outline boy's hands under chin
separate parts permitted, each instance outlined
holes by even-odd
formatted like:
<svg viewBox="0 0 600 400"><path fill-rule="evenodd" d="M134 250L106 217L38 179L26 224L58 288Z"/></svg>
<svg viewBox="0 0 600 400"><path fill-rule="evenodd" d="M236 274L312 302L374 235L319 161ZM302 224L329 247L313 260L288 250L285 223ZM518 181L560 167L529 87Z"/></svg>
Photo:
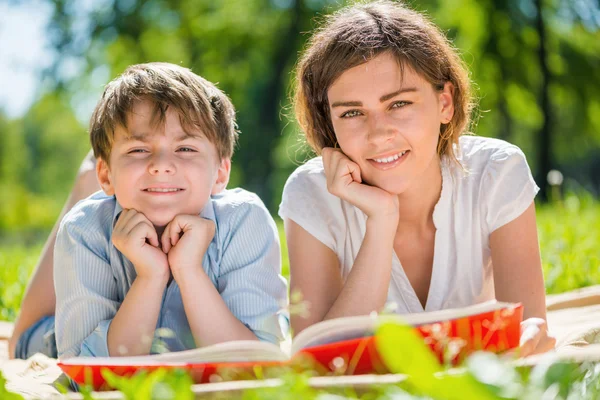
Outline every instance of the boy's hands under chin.
<svg viewBox="0 0 600 400"><path fill-rule="evenodd" d="M361 172L359 166L347 157L340 149L334 148L323 148L322 152L323 162L327 183L327 187L330 193L344 200L357 207L362 211L370 218L380 217L389 220L395 216L397 224L398 212L398 197L380 188L366 184L362 180Z"/></svg>
<svg viewBox="0 0 600 400"><path fill-rule="evenodd" d="M145 215L133 209L124 209L121 213L113 230L112 241L115 247L128 259L132 262L137 274L137 278L150 281L162 280L166 284L169 277L169 265L167 256L159 247L159 239L155 228Z"/></svg>
<svg viewBox="0 0 600 400"><path fill-rule="evenodd" d="M215 225L213 221L194 215L178 215L166 226L161 238L162 249L168 258L168 263L173 274L173 278L178 282L183 277L190 273L194 273L201 270L202 260L215 233Z"/></svg>

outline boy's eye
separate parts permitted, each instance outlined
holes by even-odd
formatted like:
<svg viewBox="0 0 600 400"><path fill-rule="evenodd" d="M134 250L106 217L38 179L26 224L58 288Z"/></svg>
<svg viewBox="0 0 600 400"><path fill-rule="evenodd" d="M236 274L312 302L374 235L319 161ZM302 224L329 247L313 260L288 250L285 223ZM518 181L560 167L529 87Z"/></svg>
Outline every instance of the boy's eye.
<svg viewBox="0 0 600 400"><path fill-rule="evenodd" d="M341 114L340 118L350 118L358 116L361 114L360 111L356 110L352 110L345 112L342 114Z"/></svg>
<svg viewBox="0 0 600 400"><path fill-rule="evenodd" d="M413 103L406 101L399 101L392 104L391 108L402 108Z"/></svg>
<svg viewBox="0 0 600 400"><path fill-rule="evenodd" d="M144 149L132 149L128 151L129 154L136 153L143 153L147 151Z"/></svg>
<svg viewBox="0 0 600 400"><path fill-rule="evenodd" d="M177 151L186 152L196 152L196 150L192 148L188 147L182 147L177 150Z"/></svg>

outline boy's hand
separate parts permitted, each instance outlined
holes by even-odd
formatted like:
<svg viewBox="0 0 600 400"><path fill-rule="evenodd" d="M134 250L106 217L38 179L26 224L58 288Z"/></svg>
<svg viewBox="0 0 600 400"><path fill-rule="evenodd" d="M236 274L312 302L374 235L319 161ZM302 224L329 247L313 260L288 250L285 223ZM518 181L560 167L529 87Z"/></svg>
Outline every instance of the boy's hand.
<svg viewBox="0 0 600 400"><path fill-rule="evenodd" d="M113 230L112 241L116 248L132 262L136 271L138 279L140 278L148 280L162 280L166 283L169 277L169 268L167 256L160 250L159 245L158 235L152 223L141 213L133 209L124 209L118 219Z"/></svg>
<svg viewBox="0 0 600 400"><path fill-rule="evenodd" d="M175 280L177 281L188 272L202 270L202 260L215 233L215 225L213 221L194 215L178 215L167 225L161 237L162 249L168 256L168 261Z"/></svg>
<svg viewBox="0 0 600 400"><path fill-rule="evenodd" d="M342 199L347 201L361 210L370 218L380 217L389 221L395 219L397 225L398 214L399 216L398 203L398 197L380 188L363 183L359 166L347 157L340 149L328 148L323 148L322 152L323 162L327 183L327 187L330 193Z"/></svg>

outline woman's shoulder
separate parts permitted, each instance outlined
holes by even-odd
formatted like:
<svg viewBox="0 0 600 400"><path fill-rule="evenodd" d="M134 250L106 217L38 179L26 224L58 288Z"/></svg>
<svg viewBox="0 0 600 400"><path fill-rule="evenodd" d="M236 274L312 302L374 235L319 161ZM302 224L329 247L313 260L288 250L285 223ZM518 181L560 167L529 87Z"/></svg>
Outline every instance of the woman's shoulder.
<svg viewBox="0 0 600 400"><path fill-rule="evenodd" d="M499 139L469 135L460 136L457 152L457 159L466 170L471 173L481 173L489 168L500 167L512 159L525 159L525 155L519 147L506 141Z"/></svg>
<svg viewBox="0 0 600 400"><path fill-rule="evenodd" d="M297 184L297 182L311 181L316 182L326 182L326 178L323 164L322 157L318 156L320 157L315 157L309 160L302 165L301 165L291 174L286 183L286 186L293 184Z"/></svg>
<svg viewBox="0 0 600 400"><path fill-rule="evenodd" d="M288 219L293 221L321 242L334 251L338 251L339 242L343 239L344 232L351 231L358 228L356 224L358 219L349 216L359 214L358 209L329 192L327 185L327 181L321 157L316 157L299 166L290 176L285 184L279 209L279 216L284 220Z"/></svg>
<svg viewBox="0 0 600 400"><path fill-rule="evenodd" d="M339 203L339 199L330 193L327 188L327 181L323 164L322 157L316 157L309 160L305 163L297 168L288 178L284 186L282 197L283 204L289 201L299 202L297 201L312 203Z"/></svg>
<svg viewBox="0 0 600 400"><path fill-rule="evenodd" d="M324 197L327 199L331 196L327 189L327 182L323 164L322 157L316 157L309 160L305 163L297 168L288 178L284 186L282 197L283 202L290 198L315 198L315 199Z"/></svg>
<svg viewBox="0 0 600 400"><path fill-rule="evenodd" d="M461 179L457 191L471 199L475 198L484 214L488 233L492 232L521 214L532 202L538 190L525 156L519 147L503 140L473 136L465 136L460 139L460 153L457 158L466 170L467 179Z"/></svg>

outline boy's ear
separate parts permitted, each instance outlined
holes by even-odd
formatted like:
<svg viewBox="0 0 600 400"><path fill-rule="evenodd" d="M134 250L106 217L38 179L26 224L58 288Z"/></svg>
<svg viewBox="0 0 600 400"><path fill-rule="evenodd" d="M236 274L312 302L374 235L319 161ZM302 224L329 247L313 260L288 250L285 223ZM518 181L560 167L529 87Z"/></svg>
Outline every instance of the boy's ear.
<svg viewBox="0 0 600 400"><path fill-rule="evenodd" d="M441 123L445 124L449 123L452 119L454 114L454 85L450 82L446 82L443 89L439 94L439 102L441 110Z"/></svg>
<svg viewBox="0 0 600 400"><path fill-rule="evenodd" d="M211 192L211 196L219 193L225 189L228 183L230 175L231 167L231 160L227 158L222 158L219 168L217 172L217 178L213 186Z"/></svg>
<svg viewBox="0 0 600 400"><path fill-rule="evenodd" d="M111 196L115 194L114 188L112 182L110 170L107 162L105 162L102 158L98 158L96 165L96 170L98 181L103 191L109 196Z"/></svg>

